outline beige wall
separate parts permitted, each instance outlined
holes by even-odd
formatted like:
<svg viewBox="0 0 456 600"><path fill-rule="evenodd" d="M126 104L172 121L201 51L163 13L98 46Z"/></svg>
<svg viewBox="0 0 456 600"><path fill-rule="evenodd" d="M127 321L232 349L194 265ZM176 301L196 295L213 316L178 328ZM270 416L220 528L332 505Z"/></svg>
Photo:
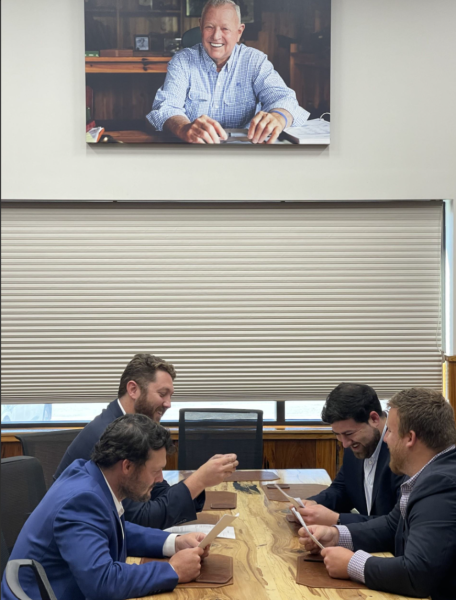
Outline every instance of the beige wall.
<svg viewBox="0 0 456 600"><path fill-rule="evenodd" d="M85 145L83 11L83 0L2 0L2 83L3 199L8 199L205 200L243 199L302 200L456 198L456 76L455 0L333 0L332 79L332 143L330 148L187 148L89 146Z"/></svg>

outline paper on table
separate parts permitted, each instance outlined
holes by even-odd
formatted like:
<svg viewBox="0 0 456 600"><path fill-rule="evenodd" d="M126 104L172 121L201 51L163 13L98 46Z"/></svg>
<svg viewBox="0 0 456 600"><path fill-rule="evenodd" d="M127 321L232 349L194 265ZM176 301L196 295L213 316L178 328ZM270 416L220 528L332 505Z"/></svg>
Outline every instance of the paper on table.
<svg viewBox="0 0 456 600"><path fill-rule="evenodd" d="M184 534L192 532L205 533L206 535L210 533L214 527L214 525L208 524L194 524L190 525L176 526L165 529L164 531L171 533ZM236 539L235 533L233 527L226 527L217 537L221 538L232 539Z"/></svg>
<svg viewBox="0 0 456 600"><path fill-rule="evenodd" d="M300 498L294 498L290 496L285 492L283 490L278 484L274 483L275 487L286 497L295 508L305 508L304 504Z"/></svg>
<svg viewBox="0 0 456 600"><path fill-rule="evenodd" d="M291 510L295 516L299 521L302 525L311 539L322 549L324 549L324 547L313 535L309 530L302 517L297 511L294 507Z"/></svg>
<svg viewBox="0 0 456 600"><path fill-rule="evenodd" d="M217 536L221 532L236 519L239 515L239 513L233 516L231 515L224 515L213 528L209 534L200 542L199 546L203 549L214 541Z"/></svg>

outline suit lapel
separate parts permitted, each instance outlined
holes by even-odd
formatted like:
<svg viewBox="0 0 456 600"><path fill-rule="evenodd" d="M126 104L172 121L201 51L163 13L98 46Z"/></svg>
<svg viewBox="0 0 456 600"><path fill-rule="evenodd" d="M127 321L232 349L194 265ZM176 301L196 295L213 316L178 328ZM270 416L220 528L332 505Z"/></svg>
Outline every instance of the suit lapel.
<svg viewBox="0 0 456 600"><path fill-rule="evenodd" d="M359 512L362 514L367 514L367 506L364 487L364 460L361 460L354 457L358 469L357 480L357 487L360 491L359 499L360 503L360 508Z"/></svg>
<svg viewBox="0 0 456 600"><path fill-rule="evenodd" d="M380 487L380 483L385 467L389 462L389 453L388 448L385 442L382 442L382 444L378 458L377 463L374 480L373 490L372 497L372 503L371 514L372 514L375 501L378 492Z"/></svg>

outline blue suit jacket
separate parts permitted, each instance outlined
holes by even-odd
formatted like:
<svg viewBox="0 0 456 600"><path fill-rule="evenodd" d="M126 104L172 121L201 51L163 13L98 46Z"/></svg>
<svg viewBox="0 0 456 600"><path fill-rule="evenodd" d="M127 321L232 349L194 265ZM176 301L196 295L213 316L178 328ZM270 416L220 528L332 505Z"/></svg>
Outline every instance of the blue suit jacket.
<svg viewBox="0 0 456 600"><path fill-rule="evenodd" d="M170 486L164 481L155 485L152 492L150 501L143 503L135 502L129 499L124 500L125 516L126 520L140 525L163 529L188 521L196 519L196 513L202 510L205 500L205 493L200 494L196 499L192 500L189 490L183 482ZM68 448L60 463L54 476L56 480L72 462L77 459L89 460L93 449L108 425L123 414L116 399L93 420L84 427Z"/></svg>
<svg viewBox="0 0 456 600"><path fill-rule="evenodd" d="M382 442L381 448L378 459L374 481L371 512L368 517L364 486L364 461L356 458L350 448L344 450L343 464L332 484L328 488L317 495L308 498L340 514L340 522L344 525L351 523L369 520L379 516L388 514L394 507L398 498L401 484L405 480L404 476L397 476L389 469L389 451L386 443ZM355 507L360 514L349 513Z"/></svg>
<svg viewBox="0 0 456 600"><path fill-rule="evenodd" d="M120 600L173 590L178 581L177 574L168 563L152 562L142 565L128 565L124 562L127 556L162 557L163 545L169 534L125 522L123 516L124 537L116 508L110 491L99 468L91 461L78 460L73 463L53 485L28 519L18 537L10 558L24 558L36 560L42 564L57 598L61 600ZM21 585L29 597L39 599L40 595L31 570L22 568L20 572ZM2 584L2 600L15 600L4 580Z"/></svg>
<svg viewBox="0 0 456 600"><path fill-rule="evenodd" d="M455 600L456 593L456 450L451 450L436 459L426 467L418 478L410 495L404 519L401 515L399 501L390 514L365 523L348 524L355 550L364 550L368 552L392 552L396 558L386 558L372 557L367 560L364 573L366 585L372 589L407 596L423 598L431 596L433 600Z"/></svg>

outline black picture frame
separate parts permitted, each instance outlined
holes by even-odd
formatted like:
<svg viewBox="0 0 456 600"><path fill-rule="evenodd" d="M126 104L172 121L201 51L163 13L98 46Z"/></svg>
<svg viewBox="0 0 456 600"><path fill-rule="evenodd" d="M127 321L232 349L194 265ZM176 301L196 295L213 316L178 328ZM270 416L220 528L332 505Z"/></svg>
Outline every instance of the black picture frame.
<svg viewBox="0 0 456 600"><path fill-rule="evenodd" d="M144 34L146 35L135 35L134 38L134 51L140 52L142 51L146 52L150 51L150 42L149 35Z"/></svg>

